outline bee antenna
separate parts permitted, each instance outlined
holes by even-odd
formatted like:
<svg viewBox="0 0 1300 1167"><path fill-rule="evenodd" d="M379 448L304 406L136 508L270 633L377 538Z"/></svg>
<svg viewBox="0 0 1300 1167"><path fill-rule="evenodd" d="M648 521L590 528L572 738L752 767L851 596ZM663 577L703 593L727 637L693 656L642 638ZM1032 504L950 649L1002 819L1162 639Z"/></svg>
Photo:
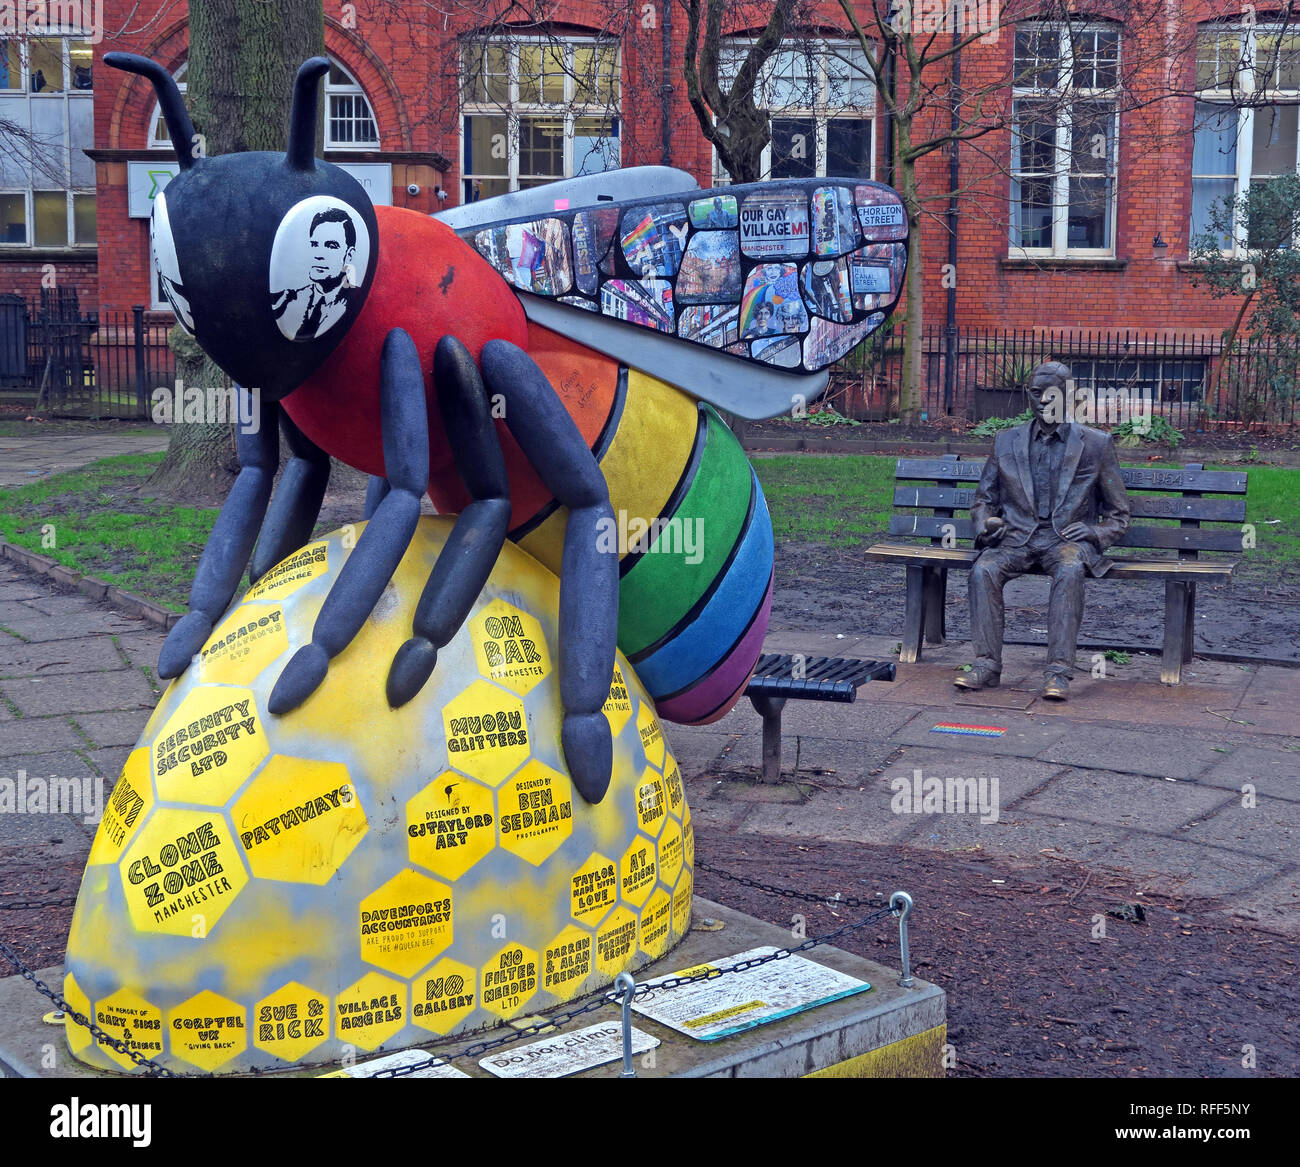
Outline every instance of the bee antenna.
<svg viewBox="0 0 1300 1167"><path fill-rule="evenodd" d="M158 63L138 55L119 52L109 52L104 55L105 65L145 77L153 84L181 170L188 170L194 165L193 144L195 132L176 82L171 73Z"/></svg>
<svg viewBox="0 0 1300 1167"><path fill-rule="evenodd" d="M317 100L319 79L330 69L329 61L324 57L313 57L304 62L300 67L295 78L287 155L287 162L293 170L312 170L315 165L315 144L317 121Z"/></svg>

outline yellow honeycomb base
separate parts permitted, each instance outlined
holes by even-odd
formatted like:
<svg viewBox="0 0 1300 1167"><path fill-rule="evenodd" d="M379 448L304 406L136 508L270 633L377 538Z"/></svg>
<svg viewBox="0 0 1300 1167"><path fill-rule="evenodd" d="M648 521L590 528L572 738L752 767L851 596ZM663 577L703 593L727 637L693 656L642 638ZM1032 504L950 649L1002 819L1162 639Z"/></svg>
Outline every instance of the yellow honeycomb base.
<svg viewBox="0 0 1300 1167"><path fill-rule="evenodd" d="M560 705L556 665L558 580L527 554L508 543L467 625L444 650L429 684L407 707L391 711L383 694L389 664L409 632L415 606L452 522L426 517L372 617L303 707L277 719L265 713L268 696L284 664L309 635L324 599L365 526L357 523L309 545L277 566L229 612L189 670L167 689L111 795L88 860L68 942L65 995L110 1035L173 1070L229 1073L337 1061L364 1052L399 1049L561 1005L663 955L689 928L694 836L680 776L649 698L620 654L605 711L614 735L614 777L605 800L590 807L572 789L560 748ZM130 1071L130 1060L69 1025L72 1054L96 1067Z"/></svg>

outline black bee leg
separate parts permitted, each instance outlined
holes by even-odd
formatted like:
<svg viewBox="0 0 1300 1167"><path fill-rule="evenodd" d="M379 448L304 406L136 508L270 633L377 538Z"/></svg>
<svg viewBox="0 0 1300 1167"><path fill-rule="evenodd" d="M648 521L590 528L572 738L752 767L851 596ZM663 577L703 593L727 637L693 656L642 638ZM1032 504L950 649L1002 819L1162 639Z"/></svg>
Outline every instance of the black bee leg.
<svg viewBox="0 0 1300 1167"><path fill-rule="evenodd" d="M369 481L364 506L364 517L367 521L373 516L380 503L390 490L390 484L386 477L371 475Z"/></svg>
<svg viewBox="0 0 1300 1167"><path fill-rule="evenodd" d="M308 541L315 526L330 473L329 456L302 433L285 412L281 410L280 425L292 454L273 497L249 569L250 582L254 583L273 567Z"/></svg>
<svg viewBox="0 0 1300 1167"><path fill-rule="evenodd" d="M394 660L387 682L387 698L393 708L403 705L420 691L436 664L438 651L457 633L482 590L506 540L510 515L509 488L504 459L479 371L468 348L452 337L443 337L435 350L434 377L441 415L457 468L473 500L458 516L419 600L413 620L413 636L402 645Z"/></svg>
<svg viewBox="0 0 1300 1167"><path fill-rule="evenodd" d="M230 604L247 564L265 515L279 461L277 421L280 410L277 404L253 398L250 409L241 408L239 414L253 419L248 428L237 422L236 439L241 469L220 512L201 557L190 592L190 611L173 627L161 650L157 672L164 679L181 675L209 637L214 624ZM251 396L248 390L239 387L240 396Z"/></svg>
<svg viewBox="0 0 1300 1167"><path fill-rule="evenodd" d="M561 563L559 673L561 699L565 710L561 739L565 759L576 788L589 803L599 803L607 790L612 770L612 742L609 724L602 710L609 693L615 657L619 594L618 556L598 549L601 524L614 520L605 480L590 449L542 371L523 351L506 341L493 340L484 347L480 361L488 388L504 397L506 423L524 453L557 500L569 509Z"/></svg>
<svg viewBox="0 0 1300 1167"><path fill-rule="evenodd" d="M324 680L330 660L351 642L377 603L408 547L419 517L420 500L428 484L428 445L425 391L417 350L409 335L397 328L387 334L382 353L380 406L385 467L391 485L327 595L314 625L312 643L302 646L289 661L273 688L267 707L272 714L282 714L299 706Z"/></svg>

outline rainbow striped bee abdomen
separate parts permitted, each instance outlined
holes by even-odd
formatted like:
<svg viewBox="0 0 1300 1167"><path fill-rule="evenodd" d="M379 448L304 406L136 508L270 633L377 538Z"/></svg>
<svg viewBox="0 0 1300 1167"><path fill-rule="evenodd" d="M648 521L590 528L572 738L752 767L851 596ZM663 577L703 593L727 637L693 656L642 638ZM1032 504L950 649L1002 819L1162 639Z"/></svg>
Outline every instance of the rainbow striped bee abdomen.
<svg viewBox="0 0 1300 1167"><path fill-rule="evenodd" d="M760 653L769 615L774 543L769 515L760 487L739 443L713 407L645 374L610 361L613 385L592 450L608 485L615 522L598 536L620 560L618 644L655 700L661 718L683 723L704 723L725 715L743 691ZM511 528L511 539L558 574L567 513L552 499ZM547 367L547 353L533 350L543 368Z"/></svg>

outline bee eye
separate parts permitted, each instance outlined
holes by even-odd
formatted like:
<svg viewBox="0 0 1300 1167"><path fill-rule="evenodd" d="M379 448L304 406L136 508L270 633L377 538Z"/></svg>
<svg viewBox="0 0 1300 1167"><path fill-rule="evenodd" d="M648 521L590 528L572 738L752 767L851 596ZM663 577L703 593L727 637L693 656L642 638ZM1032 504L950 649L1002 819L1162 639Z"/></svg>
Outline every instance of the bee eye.
<svg viewBox="0 0 1300 1167"><path fill-rule="evenodd" d="M280 331L289 340L306 342L318 339L341 325L344 331L360 309L361 293L370 261L370 236L362 217L342 199L319 194L300 201L285 214L276 232L269 263L268 280L272 314Z"/></svg>
<svg viewBox="0 0 1300 1167"><path fill-rule="evenodd" d="M155 198L150 220L151 248L165 297L172 308L182 328L192 337L195 332L193 315L181 275L167 209L165 192L160 192Z"/></svg>

